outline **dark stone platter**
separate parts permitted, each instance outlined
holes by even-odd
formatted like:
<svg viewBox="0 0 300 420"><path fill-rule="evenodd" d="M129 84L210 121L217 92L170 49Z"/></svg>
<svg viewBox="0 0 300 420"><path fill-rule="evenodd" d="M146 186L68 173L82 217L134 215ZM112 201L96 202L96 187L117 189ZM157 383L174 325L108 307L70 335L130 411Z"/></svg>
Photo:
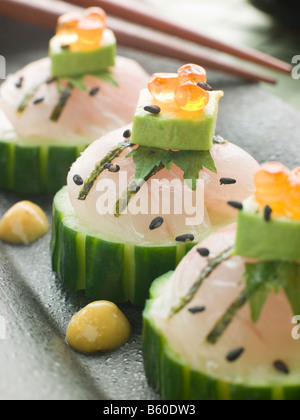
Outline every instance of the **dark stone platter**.
<svg viewBox="0 0 300 420"><path fill-rule="evenodd" d="M121 306L132 324L133 332L129 343L117 351L93 356L83 356L71 350L65 342L65 331L71 316L89 302L82 292L74 293L65 289L51 271L49 246L50 234L29 247L14 247L0 243L0 315L6 320L6 339L0 340L0 399L51 400L151 400L160 398L148 385L144 374L141 345L141 311L126 305ZM265 92L259 85L248 83L219 73L209 72L209 82L214 88L223 89L226 95L221 102L217 133L251 153L258 161L279 160L291 168L300 165L300 114L278 99ZM47 55L47 48L50 32L0 18L0 54L6 57L8 72L13 72L29 62ZM142 64L149 73L157 71L176 71L181 63L159 57L142 54L135 51L120 49L119 54L133 57ZM14 203L24 198L33 200L45 209L50 221L52 197L22 197L7 193L0 193L0 216Z"/></svg>

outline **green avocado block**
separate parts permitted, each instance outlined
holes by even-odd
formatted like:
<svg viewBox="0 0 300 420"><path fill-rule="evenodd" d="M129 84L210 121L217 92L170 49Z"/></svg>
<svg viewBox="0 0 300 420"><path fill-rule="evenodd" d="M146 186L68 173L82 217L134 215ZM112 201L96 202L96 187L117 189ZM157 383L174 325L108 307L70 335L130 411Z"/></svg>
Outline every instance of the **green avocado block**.
<svg viewBox="0 0 300 420"><path fill-rule="evenodd" d="M191 150L200 151L209 150L212 146L216 126L219 100L223 95L223 91L214 91L210 92L210 101L203 111L195 112L191 112L183 111L174 104L163 104L154 100L148 89L144 89L141 93L133 123L131 142L142 146L178 150ZM145 106L158 105L162 111L158 114L153 114L144 110Z"/></svg>
<svg viewBox="0 0 300 420"><path fill-rule="evenodd" d="M234 254L253 259L258 259L261 261L275 261L279 260L293 262L300 262L300 221L296 221L285 218L279 218L271 217L270 221L265 221L263 212L253 206L254 199L252 197L245 202L244 209L240 211L238 218L238 223L235 247Z"/></svg>
<svg viewBox="0 0 300 420"><path fill-rule="evenodd" d="M62 49L59 38L55 36L50 40L49 53L52 63L51 69L52 75L60 78L67 77L74 77L88 74L92 74L106 70L115 65L116 47L116 39L114 34L111 30L106 29L103 34L101 45L97 49L81 51L73 51L70 49Z"/></svg>

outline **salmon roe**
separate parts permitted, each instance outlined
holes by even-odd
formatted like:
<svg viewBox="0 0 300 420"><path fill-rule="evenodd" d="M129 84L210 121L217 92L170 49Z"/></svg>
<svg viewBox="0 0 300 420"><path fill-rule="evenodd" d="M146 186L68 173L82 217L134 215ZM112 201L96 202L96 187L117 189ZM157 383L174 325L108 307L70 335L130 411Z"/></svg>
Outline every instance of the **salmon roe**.
<svg viewBox="0 0 300 420"><path fill-rule="evenodd" d="M256 189L256 200L262 208L268 204L272 209L275 215L280 216L285 216L285 210L284 199L288 185L288 180L289 170L285 166L280 163L275 162L271 162L262 166L262 168L256 173L254 178Z"/></svg>
<svg viewBox="0 0 300 420"><path fill-rule="evenodd" d="M77 26L82 16L78 13L68 13L63 15L58 19L58 23L56 32L60 37L62 45L70 45L75 43L78 41Z"/></svg>
<svg viewBox="0 0 300 420"><path fill-rule="evenodd" d="M148 84L148 88L152 96L159 101L169 103L174 102L175 93L175 89L177 88L179 82L178 79L178 75L175 73L155 73L150 79Z"/></svg>
<svg viewBox="0 0 300 420"><path fill-rule="evenodd" d="M206 83L207 79L206 72L203 67L193 64L187 64L179 69L177 73L156 73L152 75L149 81L148 86L149 91L154 98L158 101L170 104L175 103L181 110L193 112L199 111L206 107L210 98L209 92L198 86L198 82Z"/></svg>
<svg viewBox="0 0 300 420"><path fill-rule="evenodd" d="M105 11L102 8L98 7L91 7L87 9L86 9L84 13L84 17L101 19L103 23L104 24L106 25L107 16Z"/></svg>
<svg viewBox="0 0 300 420"><path fill-rule="evenodd" d="M183 66L178 70L179 84L183 84L190 81L196 84L202 82L202 83L206 83L207 81L207 77L206 70L202 67L198 65L194 64L187 64Z"/></svg>
<svg viewBox="0 0 300 420"><path fill-rule="evenodd" d="M275 162L271 162L262 166L262 167L256 174L254 179L256 188L256 200L262 208L268 205L272 208L274 215L280 217L286 216L292 219L300 220L300 168L291 171L282 164Z"/></svg>
<svg viewBox="0 0 300 420"><path fill-rule="evenodd" d="M177 87L175 93L175 102L179 108L185 111L199 111L206 107L209 101L209 93L201 88L195 83L189 81L189 82L183 84Z"/></svg>
<svg viewBox="0 0 300 420"><path fill-rule="evenodd" d="M96 7L93 7L86 9L83 15L76 13L69 13L62 16L58 19L57 34L61 40L61 44L76 47L84 50L98 47L102 37L106 24L106 14L103 9Z"/></svg>

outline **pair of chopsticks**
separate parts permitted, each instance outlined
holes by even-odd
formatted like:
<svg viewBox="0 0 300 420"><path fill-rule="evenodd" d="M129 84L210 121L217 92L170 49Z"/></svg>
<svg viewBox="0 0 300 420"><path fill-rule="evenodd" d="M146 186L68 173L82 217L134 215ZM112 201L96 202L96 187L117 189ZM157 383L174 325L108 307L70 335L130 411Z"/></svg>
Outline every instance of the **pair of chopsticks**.
<svg viewBox="0 0 300 420"><path fill-rule="evenodd" d="M109 19L109 27L115 32L119 45L132 48L185 62L193 62L208 68L221 71L252 81L260 81L274 84L278 81L273 77L260 72L228 63L207 49L216 50L259 65L288 74L292 71L291 65L261 52L250 48L233 46L176 24L169 20L157 17L153 9L135 0L68 0L64 1L52 0L26 0L0 0L0 15L48 28L54 30L59 16L70 11L93 6L100 6L111 16L119 19ZM199 49L199 45L206 48L205 52ZM184 44L183 41L191 41Z"/></svg>

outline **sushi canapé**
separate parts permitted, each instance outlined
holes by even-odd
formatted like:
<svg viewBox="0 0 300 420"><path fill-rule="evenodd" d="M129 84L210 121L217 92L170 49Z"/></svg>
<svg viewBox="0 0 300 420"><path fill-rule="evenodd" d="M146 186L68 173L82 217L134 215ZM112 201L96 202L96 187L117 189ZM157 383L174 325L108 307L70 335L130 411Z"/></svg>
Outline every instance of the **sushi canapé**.
<svg viewBox="0 0 300 420"><path fill-rule="evenodd" d="M29 64L15 74L11 74L1 86L0 93L0 188L26 194L55 193L64 185L67 174L72 163L89 144L106 133L130 123L133 117L140 90L145 85L149 76L136 61L116 55L116 41L113 33L105 25L100 9L90 8L81 15L63 15L58 22L57 33L50 42L49 56ZM88 36L97 34L92 44ZM86 29L82 30L82 25L86 25Z"/></svg>
<svg viewBox="0 0 300 420"><path fill-rule="evenodd" d="M239 215L238 222L215 233L200 243L188 254L175 271L167 274L153 283L150 299L144 313L144 356L146 371L150 381L166 399L221 399L245 400L300 399L299 367L300 357L299 348L300 344L295 331L300 309L300 257L299 253L300 229L299 205L300 201L299 169L290 172L280 163L270 162L257 171L255 177L256 193L238 206ZM250 237L249 248L244 246Z"/></svg>
<svg viewBox="0 0 300 420"><path fill-rule="evenodd" d="M105 299L117 302L129 301L140 306L144 305L151 283L157 276L175 268L183 257L195 244L218 228L234 221L237 212L226 204L230 198L240 201L250 196L254 190L253 176L259 165L250 155L238 147L214 135L218 98L222 97L222 92L206 91L208 95L208 102L194 111L178 111L173 103L159 101L151 96L143 107L143 113L139 102L133 124L108 134L90 145L72 166L68 176L68 184L54 198L54 227L52 243L53 268L65 284L74 289L85 289L87 295L94 299ZM175 127L172 138L186 126L185 135L182 139L183 150L167 149L168 139L172 133L171 126ZM186 144L194 144L194 124L202 128L203 136L198 136L196 150L186 150ZM159 147L157 136L149 137L149 125L155 129L162 128ZM148 146L140 146L137 141L144 133L149 139ZM145 91L141 92L141 101L145 99ZM202 88L195 85L202 97ZM199 150L203 141L204 150ZM207 150L208 141L212 146Z"/></svg>

